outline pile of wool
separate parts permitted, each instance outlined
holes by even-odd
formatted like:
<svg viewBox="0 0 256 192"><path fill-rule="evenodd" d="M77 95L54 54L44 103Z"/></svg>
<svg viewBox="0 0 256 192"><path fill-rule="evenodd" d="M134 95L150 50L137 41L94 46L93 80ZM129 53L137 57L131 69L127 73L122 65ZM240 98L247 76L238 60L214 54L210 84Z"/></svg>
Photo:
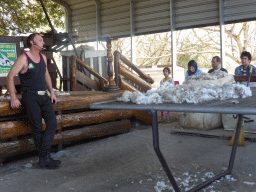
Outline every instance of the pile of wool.
<svg viewBox="0 0 256 192"><path fill-rule="evenodd" d="M244 98L252 96L251 88L241 84L236 84L234 80L232 75L228 75L227 73L221 71L208 74L203 73L203 74L199 76L194 76L190 77L188 81L184 82L182 85L178 85L174 86L172 83L166 82L160 87L156 90L149 90L145 93L125 91L122 96L119 100L127 102L128 101L138 104L155 104L167 102L176 103L197 103L204 102L212 100L220 100L231 99ZM223 84L217 82L223 82L223 78L232 78L232 81L228 80Z"/></svg>
<svg viewBox="0 0 256 192"><path fill-rule="evenodd" d="M163 103L163 99L162 98L158 93L153 90L148 90L147 93L136 92L126 91L123 93L122 97L119 98L119 100L124 101L126 102L131 101L134 103L139 104L149 104L156 103L154 104Z"/></svg>
<svg viewBox="0 0 256 192"><path fill-rule="evenodd" d="M199 76L193 75L189 77L188 81L183 82L186 83L192 83L190 82L201 80L199 81L204 80L214 80L226 77L227 75L228 77L228 73L227 73L223 71L215 71L212 73L203 73Z"/></svg>
<svg viewBox="0 0 256 192"><path fill-rule="evenodd" d="M8 95L3 95L1 96L0 97L0 101L9 101L10 100L10 96Z"/></svg>

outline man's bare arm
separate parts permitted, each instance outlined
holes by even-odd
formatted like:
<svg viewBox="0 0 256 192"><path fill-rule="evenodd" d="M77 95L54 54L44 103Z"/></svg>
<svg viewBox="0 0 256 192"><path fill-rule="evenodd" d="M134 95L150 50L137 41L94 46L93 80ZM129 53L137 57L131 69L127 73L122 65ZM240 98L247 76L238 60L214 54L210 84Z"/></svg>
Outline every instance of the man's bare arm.
<svg viewBox="0 0 256 192"><path fill-rule="evenodd" d="M54 93L52 86L52 82L47 68L46 66L45 80L46 80L47 87L49 91L51 94L51 102L55 104L57 103L57 99ZM46 58L43 54L43 57L46 64Z"/></svg>
<svg viewBox="0 0 256 192"><path fill-rule="evenodd" d="M10 71L8 74L7 79L7 88L11 98L11 107L14 108L18 108L21 104L19 100L17 99L15 91L14 77L25 67L26 67L26 59L25 55L21 55L15 62Z"/></svg>

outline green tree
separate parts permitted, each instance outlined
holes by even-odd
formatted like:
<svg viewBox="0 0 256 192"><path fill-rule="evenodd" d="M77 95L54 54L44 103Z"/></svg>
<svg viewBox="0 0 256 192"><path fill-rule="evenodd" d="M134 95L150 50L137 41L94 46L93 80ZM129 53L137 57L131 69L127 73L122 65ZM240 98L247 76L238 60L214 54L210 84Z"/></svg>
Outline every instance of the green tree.
<svg viewBox="0 0 256 192"><path fill-rule="evenodd" d="M39 0L0 0L0 35L14 35L22 33L33 32L41 28L47 32L51 30L47 19L44 13L43 9ZM64 23L62 19L64 16L64 12L63 8L59 5L50 0L43 0L43 2L53 25L57 28L64 28Z"/></svg>

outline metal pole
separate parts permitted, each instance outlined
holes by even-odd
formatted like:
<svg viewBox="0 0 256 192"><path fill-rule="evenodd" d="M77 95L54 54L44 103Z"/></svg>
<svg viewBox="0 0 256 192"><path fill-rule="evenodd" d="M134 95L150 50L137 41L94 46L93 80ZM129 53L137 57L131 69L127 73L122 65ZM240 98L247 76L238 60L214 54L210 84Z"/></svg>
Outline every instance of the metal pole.
<svg viewBox="0 0 256 192"><path fill-rule="evenodd" d="M157 111L155 110L151 110L152 118L152 124L153 140L153 144L155 152L164 170L168 177L168 178L172 185L175 191L176 192L180 192L180 190L166 162L166 161L163 156L160 150L159 143L158 125L157 118Z"/></svg>
<svg viewBox="0 0 256 192"><path fill-rule="evenodd" d="M54 34L55 32L55 30L51 22L47 12L44 5L42 0L39 0L42 6L44 12L48 21L51 28L53 32Z"/></svg>
<svg viewBox="0 0 256 192"><path fill-rule="evenodd" d="M131 60L133 64L136 64L136 53L135 38L135 18L134 20L135 16L134 18L135 11L134 4L134 0L130 0L130 19L131 35Z"/></svg>
<svg viewBox="0 0 256 192"><path fill-rule="evenodd" d="M100 12L101 8L100 10L100 4L99 0L94 0L94 1L96 5L96 37L97 49L98 51L99 38L101 35L100 28L101 30L101 22L100 17L101 19Z"/></svg>
<svg viewBox="0 0 256 192"><path fill-rule="evenodd" d="M174 12L175 10L174 5L175 1L173 0L171 0L170 3L170 20L171 36L171 47L172 63L172 76L174 80L178 78L175 77L175 73L177 66L176 68L177 63L176 46L176 34L175 27L176 29L175 24L175 17Z"/></svg>
<svg viewBox="0 0 256 192"><path fill-rule="evenodd" d="M224 5L223 0L219 0L219 14L220 30L220 42L221 58L221 66L225 68L225 41L224 37L225 33L224 22Z"/></svg>

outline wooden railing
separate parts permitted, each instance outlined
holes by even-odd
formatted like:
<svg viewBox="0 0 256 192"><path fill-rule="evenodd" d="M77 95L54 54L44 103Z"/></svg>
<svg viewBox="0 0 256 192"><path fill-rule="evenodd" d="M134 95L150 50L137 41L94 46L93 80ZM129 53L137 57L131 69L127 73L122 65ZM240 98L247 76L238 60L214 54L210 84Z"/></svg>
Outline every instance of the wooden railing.
<svg viewBox="0 0 256 192"><path fill-rule="evenodd" d="M79 89L78 90L77 80L82 81L80 82L93 90L103 90L103 89L105 85L108 81L91 67L86 63L74 56L73 56L72 60L71 69L71 91L78 91ZM90 77L86 76L86 74L76 69L78 64L85 68L89 73L93 75L100 80L99 81L99 82L96 81L91 79Z"/></svg>
<svg viewBox="0 0 256 192"><path fill-rule="evenodd" d="M234 76L235 81L248 81L249 77L248 75L243 76L235 75ZM250 81L251 82L256 82L256 76L251 76Z"/></svg>
<svg viewBox="0 0 256 192"><path fill-rule="evenodd" d="M119 52L115 50L114 55L114 61L115 79L116 85L122 89L123 90L138 91L145 92L150 89L151 89L151 85L149 85L154 83L154 80L149 76L142 72L142 71ZM134 73L129 70L123 65L122 66L121 61L133 71L137 73L137 74Z"/></svg>

